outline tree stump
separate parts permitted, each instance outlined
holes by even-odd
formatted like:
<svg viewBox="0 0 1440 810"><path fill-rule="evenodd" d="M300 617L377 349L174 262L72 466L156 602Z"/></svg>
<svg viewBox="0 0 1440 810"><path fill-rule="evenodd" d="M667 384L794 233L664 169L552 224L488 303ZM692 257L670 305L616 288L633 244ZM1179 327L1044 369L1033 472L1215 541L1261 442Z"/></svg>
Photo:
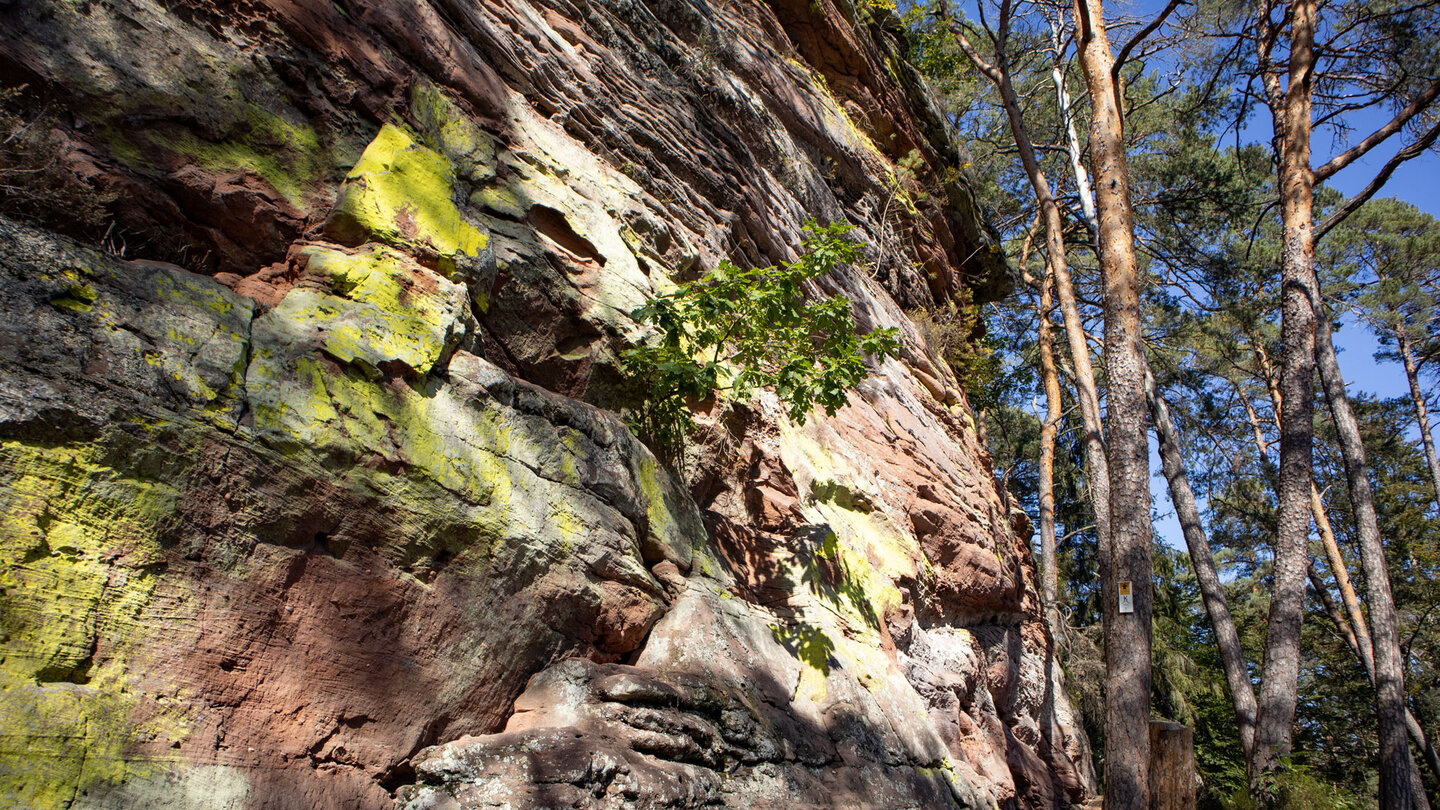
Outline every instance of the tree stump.
<svg viewBox="0 0 1440 810"><path fill-rule="evenodd" d="M1150 754L1150 810L1195 810L1197 804L1193 736L1192 730L1182 724L1163 721L1153 721L1149 724Z"/></svg>

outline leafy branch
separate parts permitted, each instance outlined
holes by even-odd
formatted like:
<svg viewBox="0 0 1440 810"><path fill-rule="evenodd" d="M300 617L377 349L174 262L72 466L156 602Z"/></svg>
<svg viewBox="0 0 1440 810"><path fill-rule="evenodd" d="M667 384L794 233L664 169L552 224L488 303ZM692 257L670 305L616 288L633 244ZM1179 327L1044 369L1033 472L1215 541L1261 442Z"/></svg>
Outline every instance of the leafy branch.
<svg viewBox="0 0 1440 810"><path fill-rule="evenodd" d="M848 392L867 377L866 355L882 360L895 355L899 347L895 328L883 328L859 335L847 299L837 295L808 302L804 284L858 258L858 246L846 236L851 227L844 222L821 226L806 224L802 255L795 262L745 270L726 260L699 281L685 283L632 312L635 320L658 327L660 339L622 352L623 369L638 389L642 404L635 419L637 431L665 447L675 447L694 423L687 399L704 401L722 390L744 399L756 388L773 387L794 421L802 425L816 404L831 415L848 403Z"/></svg>

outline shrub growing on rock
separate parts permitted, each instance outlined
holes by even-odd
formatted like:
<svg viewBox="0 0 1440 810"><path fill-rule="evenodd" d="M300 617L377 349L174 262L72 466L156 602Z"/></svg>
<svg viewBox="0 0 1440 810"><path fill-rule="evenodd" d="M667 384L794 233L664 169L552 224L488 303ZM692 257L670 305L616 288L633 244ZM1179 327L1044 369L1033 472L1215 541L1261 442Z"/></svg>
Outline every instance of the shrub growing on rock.
<svg viewBox="0 0 1440 810"><path fill-rule="evenodd" d="M823 226L806 224L803 254L796 261L745 270L726 260L705 276L655 298L631 314L638 321L656 326L659 339L626 350L621 357L625 372L637 386L641 401L634 424L638 433L663 446L673 447L694 424L687 400L705 400L721 391L743 399L755 388L773 386L792 420L802 425L816 404L831 416L848 402L848 392L867 377L866 355L882 360L899 350L896 329L882 328L858 334L848 300L838 295L807 301L804 284L858 258L858 246L846 236L851 227L844 222Z"/></svg>

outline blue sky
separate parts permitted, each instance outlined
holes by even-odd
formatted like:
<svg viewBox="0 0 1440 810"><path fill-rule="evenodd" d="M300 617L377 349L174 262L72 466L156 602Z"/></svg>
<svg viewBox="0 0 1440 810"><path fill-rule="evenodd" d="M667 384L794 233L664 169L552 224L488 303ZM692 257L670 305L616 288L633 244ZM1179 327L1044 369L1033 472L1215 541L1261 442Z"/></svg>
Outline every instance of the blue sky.
<svg viewBox="0 0 1440 810"><path fill-rule="evenodd" d="M1342 327L1333 337L1340 352L1339 361L1349 390L1353 393L1365 393L1383 398L1406 397L1410 396L1403 370L1399 363L1379 361L1373 358L1379 344L1367 328L1352 318L1346 318ZM1404 164L1389 180L1376 197L1393 197L1410 203L1432 215L1440 217L1440 155L1433 150ZM1402 132L1331 178L1328 184L1348 196L1360 191L1376 173L1410 138ZM1152 490L1160 518L1156 525L1157 532L1172 547L1183 550L1185 546L1179 525L1169 501L1168 486L1159 472L1159 459L1152 439ZM1318 133L1312 144L1313 165L1320 165L1354 141L1333 142L1328 133ZM1388 120L1391 112L1383 111L1356 116L1347 122L1352 128L1351 138L1357 140ZM1269 123L1266 119L1251 122L1241 136L1259 141L1270 137ZM1411 436L1418 444L1419 428L1411 428Z"/></svg>
<svg viewBox="0 0 1440 810"><path fill-rule="evenodd" d="M1401 366L1397 363L1382 363L1372 359L1377 346L1373 336L1361 325L1347 322L1347 326L1336 335L1337 343L1343 349L1340 359L1343 371L1352 388L1385 397L1408 396L1408 389ZM1440 217L1440 158L1433 150L1403 165L1376 196L1397 198L1410 203L1432 215ZM1336 175L1329 184L1346 195L1354 194L1364 187L1384 163L1406 142L1398 135L1381 148ZM1372 130L1382 116L1370 116L1365 120L1356 122L1358 132ZM1339 151L1328 143L1317 142L1314 147L1317 154Z"/></svg>

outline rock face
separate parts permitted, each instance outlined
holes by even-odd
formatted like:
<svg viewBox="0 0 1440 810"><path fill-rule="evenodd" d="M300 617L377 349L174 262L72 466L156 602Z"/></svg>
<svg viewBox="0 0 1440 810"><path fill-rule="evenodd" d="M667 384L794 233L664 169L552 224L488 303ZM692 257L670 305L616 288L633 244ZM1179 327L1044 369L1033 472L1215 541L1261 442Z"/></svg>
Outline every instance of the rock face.
<svg viewBox="0 0 1440 810"><path fill-rule="evenodd" d="M9 174L0 227L0 805L29 808L1070 807L1094 795L1086 745L1048 652L1024 518L997 489L958 382L928 351L902 311L971 291L980 299L1003 293L1004 260L975 212L960 151L946 140L883 4L668 0L100 0L0 3L0 73L22 124L49 128L44 177L108 206L105 223L80 222ZM833 417L792 424L773 394L703 405L698 434L674 463L661 463L622 423L617 354L647 334L628 314L648 298L727 259L759 267L794 257L810 219L854 222L869 261L831 274L813 292L848 295L862 327L899 326L904 343Z"/></svg>

